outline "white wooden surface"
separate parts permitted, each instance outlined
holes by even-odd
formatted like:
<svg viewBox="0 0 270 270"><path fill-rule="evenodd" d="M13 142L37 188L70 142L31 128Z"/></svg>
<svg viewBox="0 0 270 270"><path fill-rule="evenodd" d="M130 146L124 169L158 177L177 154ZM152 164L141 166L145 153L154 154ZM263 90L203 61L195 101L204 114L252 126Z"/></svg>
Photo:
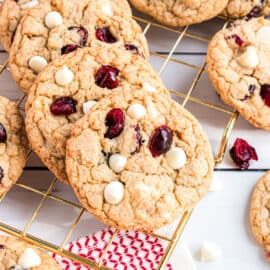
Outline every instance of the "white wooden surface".
<svg viewBox="0 0 270 270"><path fill-rule="evenodd" d="M236 137L241 137L248 140L257 150L260 160L251 164L251 170L244 172L232 170L235 168L227 153L224 160L217 170L215 174L223 183L223 189L207 195L195 209L189 224L184 234L183 239L194 257L198 269L221 270L226 269L265 270L270 268L264 257L262 249L256 244L250 232L248 220L248 211L250 195L253 187L257 180L263 173L263 169L269 169L270 151L269 133L255 128L250 125L240 117L229 139L229 148L233 143ZM70 225L79 213L70 207L64 206L52 200L48 200L30 229L30 233L59 245ZM0 205L0 220L21 229L25 226L34 209L40 201L41 197L18 187L14 187ZM224 127L229 118L228 114L216 111L189 101L186 107L199 118L209 138L215 155L217 152ZM190 86L198 70L187 67L174 62L169 62L161 76L168 88L186 93ZM207 43L184 37L173 56L176 59L200 66L204 63ZM164 53L164 55L170 51L178 37L176 33L151 26L146 35L149 41L151 51ZM227 108L219 99L212 87L207 76L204 72L192 95L208 102ZM213 263L199 263L197 251L204 240L216 242L222 249L223 255L219 260ZM26 170L20 180L22 183L26 183L43 190L47 188L53 178L50 172L42 170ZM85 213L71 238L75 239L105 227L89 215ZM0 94L14 100L18 100L22 95L13 82L9 71L5 71L0 78ZM223 21L218 18L209 22L190 27L187 32L209 38L221 27ZM59 183L52 192L63 198L77 202L75 197L70 187ZM156 70L160 69L165 60L152 55L151 62ZM28 162L27 166L36 168L43 165L33 154ZM180 269L176 249L172 261L176 269ZM8 57L6 53L0 53L0 64ZM171 231L172 226L162 230L166 232Z"/></svg>

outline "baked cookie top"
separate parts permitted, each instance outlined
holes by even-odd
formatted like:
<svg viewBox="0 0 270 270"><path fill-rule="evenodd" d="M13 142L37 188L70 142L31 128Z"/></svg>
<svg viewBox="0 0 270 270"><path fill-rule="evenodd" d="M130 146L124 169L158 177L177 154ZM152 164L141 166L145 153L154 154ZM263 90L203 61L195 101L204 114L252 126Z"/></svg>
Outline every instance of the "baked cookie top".
<svg viewBox="0 0 270 270"><path fill-rule="evenodd" d="M131 91L137 88L141 89L145 88L150 91L159 91L166 94L167 92L158 76L151 66L144 58L139 55L133 54L126 50L101 44L97 44L98 46L76 50L75 52L65 55L48 65L43 72L41 72L30 91L26 108L26 128L32 149L36 152L52 172L60 179L67 182L67 177L65 171L65 152L66 140L70 135L70 130L73 123L84 115L84 113L94 102L118 89L122 89L125 91Z"/></svg>
<svg viewBox="0 0 270 270"><path fill-rule="evenodd" d="M38 249L32 245L30 245L21 240L13 238L6 236L0 236L0 269L5 270L25 270L29 269L42 270L61 270L60 266L56 263L57 262L44 252Z"/></svg>
<svg viewBox="0 0 270 270"><path fill-rule="evenodd" d="M103 43L110 47L123 47L135 54L142 54L148 59L148 50L146 40L138 24L132 18L130 9L126 0L85 0L81 1L73 0L51 0L50 5L48 5L33 9L25 15L18 26L12 47L10 51L10 67L14 78L20 88L27 94L38 73L50 62L63 54L67 54L81 47L88 47L92 46L96 43Z"/></svg>
<svg viewBox="0 0 270 270"><path fill-rule="evenodd" d="M26 162L27 150L27 141L24 127L24 123L16 104L3 97L0 96L0 195L1 195L8 191L21 175Z"/></svg>
<svg viewBox="0 0 270 270"><path fill-rule="evenodd" d="M166 95L141 90L127 91L116 92L106 97L92 107L88 113L74 124L71 137L67 144L66 167L70 182L80 201L86 209L106 224L122 229L136 229L146 231L151 231L170 223L178 217L182 211L193 207L208 190L213 170L213 159L209 142L198 121L186 110Z"/></svg>
<svg viewBox="0 0 270 270"><path fill-rule="evenodd" d="M218 15L226 6L229 0L220 0L218 1L212 0L156 0L129 0L138 10L151 16L162 23L172 26L183 26L202 22L210 19Z"/></svg>
<svg viewBox="0 0 270 270"><path fill-rule="evenodd" d="M6 51L9 51L11 45L17 28L17 26L23 15L27 13L27 11L31 8L37 7L39 4L43 4L47 2L46 0L6 0L1 3L0 16L0 36L1 42L3 46Z"/></svg>
<svg viewBox="0 0 270 270"><path fill-rule="evenodd" d="M246 21L238 21L228 29L221 30L214 36L209 45L207 56L207 70L210 78L216 90L220 95L224 102L238 110L244 118L257 127L270 130L270 79L269 75L270 69L270 21L262 17Z"/></svg>
<svg viewBox="0 0 270 270"><path fill-rule="evenodd" d="M255 187L251 198L250 215L250 222L253 234L257 240L265 249L268 260L270 257L270 226L269 222L270 206L270 171L269 171L263 175L258 182Z"/></svg>

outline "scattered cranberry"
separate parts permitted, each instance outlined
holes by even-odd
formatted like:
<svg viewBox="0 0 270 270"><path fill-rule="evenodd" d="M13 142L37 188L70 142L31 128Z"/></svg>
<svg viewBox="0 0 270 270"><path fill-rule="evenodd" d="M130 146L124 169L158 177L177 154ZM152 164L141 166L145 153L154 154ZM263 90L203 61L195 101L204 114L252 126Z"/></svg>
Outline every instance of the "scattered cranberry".
<svg viewBox="0 0 270 270"><path fill-rule="evenodd" d="M149 148L152 155L154 157L160 156L162 154L166 153L169 149L172 143L173 134L172 130L168 127L164 125L155 129L150 139Z"/></svg>
<svg viewBox="0 0 270 270"><path fill-rule="evenodd" d="M258 6L255 6L246 17L247 17L247 20L249 20L253 18L257 18L257 17L261 16L262 7Z"/></svg>
<svg viewBox="0 0 270 270"><path fill-rule="evenodd" d="M1 244L0 245L0 250L5 248L5 246Z"/></svg>
<svg viewBox="0 0 270 270"><path fill-rule="evenodd" d="M115 43L117 41L115 37L112 34L109 29L110 28L104 27L106 28L98 28L96 31L96 38L101 41L103 42L110 43Z"/></svg>
<svg viewBox="0 0 270 270"><path fill-rule="evenodd" d="M234 39L236 44L240 47L242 47L245 43L238 35L234 34L230 36L230 38Z"/></svg>
<svg viewBox="0 0 270 270"><path fill-rule="evenodd" d="M61 48L61 55L70 53L78 49L79 48L81 47L78 45L72 44L68 44L70 45L67 45Z"/></svg>
<svg viewBox="0 0 270 270"><path fill-rule="evenodd" d="M4 176L4 172L1 166L0 168L0 185L2 182L2 180Z"/></svg>
<svg viewBox="0 0 270 270"><path fill-rule="evenodd" d="M0 143L4 143L7 139L7 134L5 129L3 125L0 123Z"/></svg>
<svg viewBox="0 0 270 270"><path fill-rule="evenodd" d="M52 113L55 115L68 115L76 112L76 101L74 100L70 97L62 97L57 99L51 104L50 109L51 113Z"/></svg>
<svg viewBox="0 0 270 270"><path fill-rule="evenodd" d="M258 161L258 157L256 151L253 147L248 144L248 142L240 138L237 138L233 146L230 151L230 155L234 162L243 170L248 169L249 167L249 161L252 160L250 159Z"/></svg>
<svg viewBox="0 0 270 270"><path fill-rule="evenodd" d="M125 116L122 110L118 108L116 108L111 110L110 110L107 115L105 120L105 124L108 128L107 131L104 136L106 138L112 139L120 135L124 128Z"/></svg>
<svg viewBox="0 0 270 270"><path fill-rule="evenodd" d="M136 147L134 151L129 154L133 155L138 152L139 152L141 146L145 141L142 136L140 128L141 127L137 124L135 127L136 137L137 142L136 143Z"/></svg>
<svg viewBox="0 0 270 270"><path fill-rule="evenodd" d="M118 77L119 71L117 68L107 65L103 65L98 71L96 75L96 81L95 83L99 86L103 88L107 87L107 88L111 89L115 88L119 85L119 81Z"/></svg>
<svg viewBox="0 0 270 270"><path fill-rule="evenodd" d="M88 32L84 27L80 26L72 26L67 29L69 30L76 30L77 32L80 36L80 46L85 46L87 42L88 38Z"/></svg>
<svg viewBox="0 0 270 270"><path fill-rule="evenodd" d="M139 55L140 54L139 50L137 46L133 44L125 44L125 49L130 51L134 53L135 54Z"/></svg>
<svg viewBox="0 0 270 270"><path fill-rule="evenodd" d="M270 107L270 86L269 84L265 84L261 86L261 89L260 94L266 105Z"/></svg>

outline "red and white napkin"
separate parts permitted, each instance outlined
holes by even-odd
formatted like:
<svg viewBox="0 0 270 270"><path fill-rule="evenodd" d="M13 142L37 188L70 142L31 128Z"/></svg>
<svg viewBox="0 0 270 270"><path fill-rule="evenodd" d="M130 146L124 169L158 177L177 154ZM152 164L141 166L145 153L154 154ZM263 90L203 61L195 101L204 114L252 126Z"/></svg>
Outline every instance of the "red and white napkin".
<svg viewBox="0 0 270 270"><path fill-rule="evenodd" d="M156 270L159 263L164 253L166 245L159 239L149 235L135 231L120 231L113 241L103 262L104 266L117 270ZM97 262L101 256L109 241L114 232L113 228L108 228L108 229L100 231L92 235L84 237L67 245L65 248L69 251L89 259ZM91 269L55 254L53 254L53 258L59 263L63 270L89 270ZM167 264L166 270L171 270L173 269L171 264Z"/></svg>

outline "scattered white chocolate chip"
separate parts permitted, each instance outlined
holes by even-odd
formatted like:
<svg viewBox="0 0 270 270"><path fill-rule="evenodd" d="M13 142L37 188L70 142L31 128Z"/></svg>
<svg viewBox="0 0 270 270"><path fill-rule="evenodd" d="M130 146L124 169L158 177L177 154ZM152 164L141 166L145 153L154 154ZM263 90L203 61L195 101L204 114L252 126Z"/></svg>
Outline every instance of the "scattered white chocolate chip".
<svg viewBox="0 0 270 270"><path fill-rule="evenodd" d="M42 71L48 63L47 64L47 60L43 57L39 56L34 56L30 58L29 63L29 67L36 73L38 73Z"/></svg>
<svg viewBox="0 0 270 270"><path fill-rule="evenodd" d="M257 42L267 45L270 45L270 27L268 26L264 26L260 28L256 33L256 38Z"/></svg>
<svg viewBox="0 0 270 270"><path fill-rule="evenodd" d="M117 204L121 202L124 196L124 186L121 182L117 181L113 181L106 186L104 190L104 197L107 203L113 204Z"/></svg>
<svg viewBox="0 0 270 270"><path fill-rule="evenodd" d="M104 1L106 2L102 3L101 10L104 14L108 16L112 16L113 15L113 11L111 5L109 1Z"/></svg>
<svg viewBox="0 0 270 270"><path fill-rule="evenodd" d="M174 265L177 265L177 269L190 270L195 270L197 269L193 258L190 252L190 251L186 245L182 243L176 252L175 253L175 257L176 255L175 261L177 260L176 264ZM174 260L174 258L172 258L172 263Z"/></svg>
<svg viewBox="0 0 270 270"><path fill-rule="evenodd" d="M127 113L130 117L138 120L144 118L146 114L146 110L144 106L138 103L136 103L131 105L130 105L127 111Z"/></svg>
<svg viewBox="0 0 270 270"><path fill-rule="evenodd" d="M157 89L147 82L143 82L143 86L144 90L145 90L149 92L157 92Z"/></svg>
<svg viewBox="0 0 270 270"><path fill-rule="evenodd" d="M93 100L89 101L88 101L83 104L83 113L86 114L97 102Z"/></svg>
<svg viewBox="0 0 270 270"><path fill-rule="evenodd" d="M215 243L211 242L205 241L202 246L201 248L200 259L203 262L211 262L217 260L221 255L221 251L220 249Z"/></svg>
<svg viewBox="0 0 270 270"><path fill-rule="evenodd" d="M39 255L36 251L31 248L26 248L22 254L20 256L18 260L18 264L24 268L28 268L35 267L41 264L41 259Z"/></svg>
<svg viewBox="0 0 270 270"><path fill-rule="evenodd" d="M45 23L47 27L51 29L54 28L59 25L62 24L63 20L62 17L60 13L56 11L52 11L48 13L45 18Z"/></svg>
<svg viewBox="0 0 270 270"><path fill-rule="evenodd" d="M209 190L210 191L215 192L213 191L218 191L222 189L222 181L219 179L215 177L214 177L211 182Z"/></svg>
<svg viewBox="0 0 270 270"><path fill-rule="evenodd" d="M238 63L242 66L246 68L255 68L259 63L259 59L258 55L257 50L254 46L248 46L242 54L236 59Z"/></svg>
<svg viewBox="0 0 270 270"><path fill-rule="evenodd" d="M64 86L68 84L73 80L74 76L73 72L67 67L65 65L64 67L56 72L55 77L56 83L61 86Z"/></svg>
<svg viewBox="0 0 270 270"><path fill-rule="evenodd" d="M112 170L117 173L121 172L125 167L127 162L127 158L124 156L120 154L114 154L110 156L109 161L109 165Z"/></svg>
<svg viewBox="0 0 270 270"><path fill-rule="evenodd" d="M31 8L38 5L39 4L38 0L32 0L32 1L21 4L21 8L23 9L27 8Z"/></svg>
<svg viewBox="0 0 270 270"><path fill-rule="evenodd" d="M187 159L186 155L183 149L179 147L175 147L168 151L165 156L167 162L170 167L175 170L182 168L186 163Z"/></svg>

